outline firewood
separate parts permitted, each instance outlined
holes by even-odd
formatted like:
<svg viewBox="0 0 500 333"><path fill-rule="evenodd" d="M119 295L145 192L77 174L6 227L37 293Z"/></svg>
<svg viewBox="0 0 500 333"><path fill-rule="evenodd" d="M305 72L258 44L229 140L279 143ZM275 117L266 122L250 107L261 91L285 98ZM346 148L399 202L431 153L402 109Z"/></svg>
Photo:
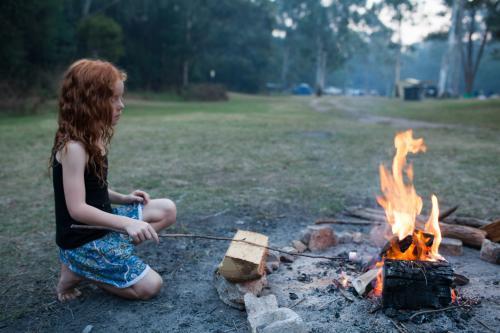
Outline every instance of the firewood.
<svg viewBox="0 0 500 333"><path fill-rule="evenodd" d="M459 205L457 205L447 210L442 211L439 215L439 221L441 221L446 218L452 214L458 209Z"/></svg>
<svg viewBox="0 0 500 333"><path fill-rule="evenodd" d="M472 217L461 216L457 216L452 218L447 218L445 221L446 223L462 225L471 227L480 228L481 228L491 223L488 221Z"/></svg>
<svg viewBox="0 0 500 333"><path fill-rule="evenodd" d="M480 228L481 229L487 232L487 238L494 242L500 242L500 220L497 220L497 221L488 224Z"/></svg>
<svg viewBox="0 0 500 333"><path fill-rule="evenodd" d="M346 215L366 220L377 221L385 221L385 214L381 214L365 211L367 210L361 209L357 209L353 210L348 210L346 211Z"/></svg>
<svg viewBox="0 0 500 333"><path fill-rule="evenodd" d="M459 225L455 225L439 222L442 236L452 238L459 239L466 245L471 247L480 248L482 243L486 236L486 232L482 230L476 228L465 226Z"/></svg>
<svg viewBox="0 0 500 333"><path fill-rule="evenodd" d="M486 231L479 229L471 227L460 225L451 224L440 222L441 235L444 237L454 238L462 241L464 245L476 248L480 248L482 243L486 236ZM424 230L424 223L417 220L416 226L420 229Z"/></svg>
<svg viewBox="0 0 500 333"><path fill-rule="evenodd" d="M380 268L373 268L352 281L352 284L358 294L358 295L362 296L365 292L368 285L369 284L376 278Z"/></svg>
<svg viewBox="0 0 500 333"><path fill-rule="evenodd" d="M468 284L470 281L466 276L456 273L454 273L453 277L453 281L455 285L459 286L463 286Z"/></svg>
<svg viewBox="0 0 500 333"><path fill-rule="evenodd" d="M267 253L267 248L263 248L268 246L268 237L264 235L248 231L238 230L233 239L236 240L245 240L260 245L260 247L240 242L231 242L229 247L219 268L219 272L223 277L232 282L240 282L252 280L260 278L265 272L265 264Z"/></svg>
<svg viewBox="0 0 500 333"><path fill-rule="evenodd" d="M383 284L382 301L384 308L391 307L398 309L419 309L425 307L432 307L437 308L451 304L451 288L453 280L453 271L449 263L444 261L433 262L429 261L418 261L396 260L387 259L384 261L383 274Z"/></svg>

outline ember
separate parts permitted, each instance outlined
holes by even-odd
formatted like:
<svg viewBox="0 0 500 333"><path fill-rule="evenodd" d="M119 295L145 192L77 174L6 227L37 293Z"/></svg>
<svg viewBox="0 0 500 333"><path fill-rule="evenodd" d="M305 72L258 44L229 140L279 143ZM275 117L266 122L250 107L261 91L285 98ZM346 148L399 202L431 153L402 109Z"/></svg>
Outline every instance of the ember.
<svg viewBox="0 0 500 333"><path fill-rule="evenodd" d="M377 197L377 201L384 209L386 219L388 223L387 234L389 241L381 252L382 260L376 265L380 268L377 278L377 284L374 289L374 295L382 295L384 307L407 308L416 308L424 306L431 306L436 307L449 304L451 300L451 285L453 273L450 266L438 252L442 238L439 223L439 210L437 196L431 195L432 209L427 222L417 221L417 216L421 213L423 205L422 198L417 194L413 184L413 178L414 174L412 164L407 164L407 153L414 154L427 151L423 138L414 140L412 130L408 130L397 134L395 138L396 154L393 161L391 173L385 166L380 165L381 190L384 195Z"/></svg>

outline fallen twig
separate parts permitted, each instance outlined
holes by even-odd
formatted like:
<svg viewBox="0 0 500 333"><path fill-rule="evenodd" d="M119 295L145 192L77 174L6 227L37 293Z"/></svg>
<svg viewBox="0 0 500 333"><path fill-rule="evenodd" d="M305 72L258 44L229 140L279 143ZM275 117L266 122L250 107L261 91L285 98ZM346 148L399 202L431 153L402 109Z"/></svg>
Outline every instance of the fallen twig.
<svg viewBox="0 0 500 333"><path fill-rule="evenodd" d="M213 236L206 235L188 234L158 234L158 237L173 238L198 238L203 239L218 240L240 242L278 252L283 253L294 256L299 256L317 259L338 260L343 260L347 261L350 259L347 257L335 257L316 255L312 255L301 253L294 253L281 250L277 248L266 246L261 245L248 241L244 239L235 239L227 237ZM117 232L123 234L128 234L122 230L99 226L81 225L77 225L73 224L70 228L79 229L106 230Z"/></svg>
<svg viewBox="0 0 500 333"><path fill-rule="evenodd" d="M405 325L400 322L396 321L392 319L390 319L390 320L396 328L400 333L409 333L409 332Z"/></svg>
<svg viewBox="0 0 500 333"><path fill-rule="evenodd" d="M439 216L438 220L440 221L444 219L452 214L458 209L459 205L457 205L453 207L440 213Z"/></svg>
<svg viewBox="0 0 500 333"><path fill-rule="evenodd" d="M298 301L289 308L292 309L304 301L305 301L306 297L302 298L302 299Z"/></svg>
<svg viewBox="0 0 500 333"><path fill-rule="evenodd" d="M479 319L475 318L476 321L484 327L492 332L496 332L494 330L481 321Z"/></svg>
<svg viewBox="0 0 500 333"><path fill-rule="evenodd" d="M417 312L413 314L409 317L409 321L410 320L419 315L428 313L432 313L441 312L457 308L460 308L464 306L458 305L453 305L455 306L450 306L445 308L432 310L425 310Z"/></svg>
<svg viewBox="0 0 500 333"><path fill-rule="evenodd" d="M198 218L198 222L208 220L208 219L222 215L229 211L229 209L225 209L223 210L213 214L202 217L199 220Z"/></svg>

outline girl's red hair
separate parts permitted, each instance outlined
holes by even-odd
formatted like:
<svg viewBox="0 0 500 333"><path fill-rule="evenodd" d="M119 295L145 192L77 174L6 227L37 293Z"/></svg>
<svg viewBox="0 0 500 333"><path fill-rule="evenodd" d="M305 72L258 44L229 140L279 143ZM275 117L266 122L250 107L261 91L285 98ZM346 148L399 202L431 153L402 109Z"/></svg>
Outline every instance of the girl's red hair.
<svg viewBox="0 0 500 333"><path fill-rule="evenodd" d="M55 159L55 154L64 147L70 139L82 143L88 155L87 168L95 173L99 179L104 180L104 172L105 162L102 149L106 152L113 133L112 121L113 113L112 101L115 85L118 80L126 81L126 74L118 69L112 64L106 61L82 59L73 63L64 74L60 92L58 126L51 154L51 160Z"/></svg>

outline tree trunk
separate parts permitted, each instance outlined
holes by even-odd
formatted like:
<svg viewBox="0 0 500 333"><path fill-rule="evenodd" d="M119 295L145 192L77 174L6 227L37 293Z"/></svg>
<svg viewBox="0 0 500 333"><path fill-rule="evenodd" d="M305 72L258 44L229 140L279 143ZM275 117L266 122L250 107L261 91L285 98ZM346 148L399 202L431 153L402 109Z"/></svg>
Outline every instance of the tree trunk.
<svg viewBox="0 0 500 333"><path fill-rule="evenodd" d="M320 97L324 89L325 74L326 68L326 57L327 55L324 49L324 44L322 39L318 35L317 39L316 68L316 82L315 86L317 95Z"/></svg>
<svg viewBox="0 0 500 333"><path fill-rule="evenodd" d="M398 21L398 44L396 54L395 72L395 76L394 81L395 89L394 93L395 97L403 97L401 96L400 95L400 91L399 86L401 78L400 76L401 68L401 59L402 37L402 18L400 17Z"/></svg>
<svg viewBox="0 0 500 333"><path fill-rule="evenodd" d="M85 0L82 9L82 17L84 18L89 14L91 5L92 4L92 0Z"/></svg>
<svg viewBox="0 0 500 333"><path fill-rule="evenodd" d="M282 65L281 78L282 90L286 89L288 87L288 83L287 81L288 77L289 63L289 55L290 51L288 46L284 46L283 57L283 61Z"/></svg>
<svg viewBox="0 0 500 333"><path fill-rule="evenodd" d="M188 14L188 17L186 23L186 32L185 39L186 47L185 58L182 65L182 84L185 89L189 84L189 74L190 66L189 59L190 55L189 55L191 48L191 33L192 23L191 19Z"/></svg>
<svg viewBox="0 0 500 333"><path fill-rule="evenodd" d="M448 47L442 58L438 87L438 96L442 97L447 94L455 96L459 95L459 75L460 71L459 69L462 58L461 49L462 23L464 3L464 0L455 0L454 3L452 13L452 22L448 36Z"/></svg>

